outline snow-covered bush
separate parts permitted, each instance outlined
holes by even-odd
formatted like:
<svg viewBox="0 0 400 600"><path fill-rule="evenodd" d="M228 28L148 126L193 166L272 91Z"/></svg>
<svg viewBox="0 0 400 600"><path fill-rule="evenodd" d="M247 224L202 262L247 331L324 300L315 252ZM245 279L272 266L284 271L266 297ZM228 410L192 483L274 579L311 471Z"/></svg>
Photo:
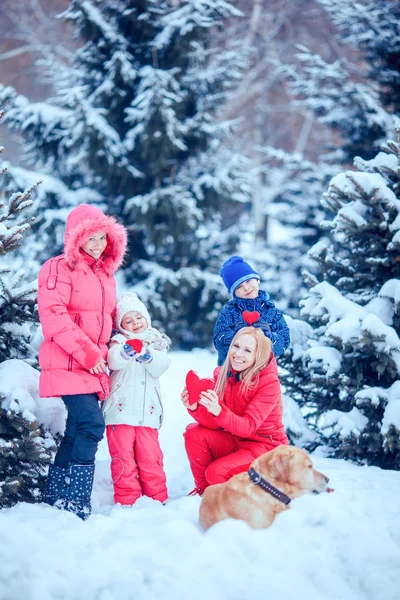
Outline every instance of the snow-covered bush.
<svg viewBox="0 0 400 600"><path fill-rule="evenodd" d="M0 363L0 507L9 507L21 501L30 502L39 502L45 483L48 466L56 449L56 438L64 432L65 418L65 410L62 401L54 398L40 399L38 390L39 384L39 372L22 360L12 359Z"/></svg>

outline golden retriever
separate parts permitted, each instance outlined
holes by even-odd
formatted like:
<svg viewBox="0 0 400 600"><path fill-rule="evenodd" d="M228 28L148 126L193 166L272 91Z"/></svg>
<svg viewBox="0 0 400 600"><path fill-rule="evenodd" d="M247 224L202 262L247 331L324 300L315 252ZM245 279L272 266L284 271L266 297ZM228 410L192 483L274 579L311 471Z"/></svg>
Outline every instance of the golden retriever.
<svg viewBox="0 0 400 600"><path fill-rule="evenodd" d="M249 526L255 529L268 528L273 522L276 515L290 507L251 481L247 471L234 476L226 482L209 486L204 492L200 507L200 524L206 530L219 521L230 518L238 519L247 522ZM329 479L321 473L315 470L308 454L302 449L292 446L282 445L264 454L252 462L251 467L270 484L285 494L291 499L297 498L307 493L317 493L334 490L326 487Z"/></svg>

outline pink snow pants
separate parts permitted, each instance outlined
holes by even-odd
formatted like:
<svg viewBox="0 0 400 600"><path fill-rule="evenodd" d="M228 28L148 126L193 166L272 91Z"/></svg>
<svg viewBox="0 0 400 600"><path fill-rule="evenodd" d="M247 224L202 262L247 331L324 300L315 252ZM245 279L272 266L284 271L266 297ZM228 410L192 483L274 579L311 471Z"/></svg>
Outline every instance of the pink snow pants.
<svg viewBox="0 0 400 600"><path fill-rule="evenodd" d="M271 450L271 445L253 441L245 440L221 429L216 430L208 428L198 424L190 424L184 433L185 446L196 487L203 491L207 486L227 481L235 474L248 470L251 462L265 452Z"/></svg>
<svg viewBox="0 0 400 600"><path fill-rule="evenodd" d="M164 502L168 497L165 474L163 468L163 454L160 448L157 429L147 427L126 425L107 425L106 430L109 450L111 457L111 471L114 488L114 501L123 505L131 505L142 495Z"/></svg>

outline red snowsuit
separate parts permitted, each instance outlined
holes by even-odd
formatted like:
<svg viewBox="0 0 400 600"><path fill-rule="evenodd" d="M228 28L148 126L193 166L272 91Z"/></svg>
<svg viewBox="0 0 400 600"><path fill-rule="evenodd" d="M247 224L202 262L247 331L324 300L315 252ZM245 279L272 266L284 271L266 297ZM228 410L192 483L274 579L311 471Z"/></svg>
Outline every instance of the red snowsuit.
<svg viewBox="0 0 400 600"><path fill-rule="evenodd" d="M245 396L241 390L241 381L234 375L229 377L221 405L222 411L218 417L213 416L206 408L199 404L196 410L188 412L199 424L189 424L184 434L186 450L197 489L204 490L207 486L226 481L234 474L247 470L251 462L262 454L282 444L288 444L288 439L284 431L281 408L281 394L276 361L273 356L268 365L260 372L258 385L254 389L250 389ZM218 377L221 368L214 370L214 379Z"/></svg>
<svg viewBox="0 0 400 600"><path fill-rule="evenodd" d="M111 336L112 318L116 303L116 287L114 273L122 262L126 246L126 232L124 227L92 205L83 204L72 210L66 222L64 254L48 260L42 267L39 274L38 308L44 339L39 351L39 363L42 369L40 376L40 397L48 397L78 394L97 393L101 400L107 397L110 389L109 376L105 373L98 375L88 372L102 359L107 357L107 344ZM96 260L79 249L90 235L103 230L107 235L108 243L100 259Z"/></svg>

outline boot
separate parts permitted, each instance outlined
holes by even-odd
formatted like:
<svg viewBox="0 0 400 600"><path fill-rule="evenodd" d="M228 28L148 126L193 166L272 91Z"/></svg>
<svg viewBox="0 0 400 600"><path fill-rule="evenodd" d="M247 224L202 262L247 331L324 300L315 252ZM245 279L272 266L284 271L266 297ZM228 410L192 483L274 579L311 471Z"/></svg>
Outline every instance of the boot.
<svg viewBox="0 0 400 600"><path fill-rule="evenodd" d="M66 481L67 471L67 467L61 467L51 464L49 468L45 491L43 497L44 502L52 506L57 502L57 507L62 509L62 506L58 506L59 503L65 499L67 486Z"/></svg>
<svg viewBox="0 0 400 600"><path fill-rule="evenodd" d="M67 486L66 503L62 508L77 515L80 519L85 520L91 515L91 494L93 485L95 465L84 465L70 464L68 468L67 479Z"/></svg>

